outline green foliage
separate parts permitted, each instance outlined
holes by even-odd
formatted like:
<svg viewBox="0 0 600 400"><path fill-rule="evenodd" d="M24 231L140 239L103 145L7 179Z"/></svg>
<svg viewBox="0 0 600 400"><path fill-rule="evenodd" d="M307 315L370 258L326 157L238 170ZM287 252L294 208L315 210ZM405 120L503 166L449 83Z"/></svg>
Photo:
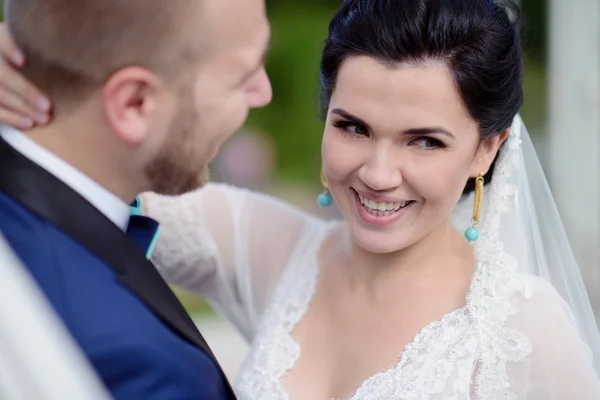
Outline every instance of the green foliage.
<svg viewBox="0 0 600 400"><path fill-rule="evenodd" d="M529 58L543 65L546 61L547 51L547 44L548 14L549 5L547 0L521 0L521 9L523 14L522 29L522 44Z"/></svg>
<svg viewBox="0 0 600 400"><path fill-rule="evenodd" d="M543 128L547 119L547 76L545 68L538 60L525 59L525 68L524 93L525 99L521 111L522 118L528 125L530 134L534 135L539 132L539 128Z"/></svg>

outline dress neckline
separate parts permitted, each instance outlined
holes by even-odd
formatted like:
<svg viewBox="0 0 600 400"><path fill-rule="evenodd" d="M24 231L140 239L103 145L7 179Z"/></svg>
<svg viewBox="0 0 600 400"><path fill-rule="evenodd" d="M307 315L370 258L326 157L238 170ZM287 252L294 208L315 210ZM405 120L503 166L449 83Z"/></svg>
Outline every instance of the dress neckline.
<svg viewBox="0 0 600 400"><path fill-rule="evenodd" d="M282 299L276 292L280 291L289 294L281 303L280 323L276 330L280 333L279 346L273 345L277 349L280 368L275 368L274 374L269 374L278 394L277 399L289 400L289 395L284 383L284 376L292 371L300 358L301 346L293 335L294 329L305 316L309 310L317 288L320 272L319 255L323 244L335 226L340 226L339 220L328 224L324 230L319 233L313 233L309 248L299 245L298 250L303 249L303 255L294 256L290 258L291 264L286 267L286 272L277 289L273 299L275 303ZM385 376L397 374L410 362L419 362L419 352L435 334L441 328L455 324L464 326L469 317L469 308L467 304L444 314L440 319L429 322L400 350L397 356L397 362L384 371L380 371L363 380L350 397L343 400L356 400L375 383ZM474 281L472 276L466 298L468 300ZM333 398L329 400L342 400Z"/></svg>

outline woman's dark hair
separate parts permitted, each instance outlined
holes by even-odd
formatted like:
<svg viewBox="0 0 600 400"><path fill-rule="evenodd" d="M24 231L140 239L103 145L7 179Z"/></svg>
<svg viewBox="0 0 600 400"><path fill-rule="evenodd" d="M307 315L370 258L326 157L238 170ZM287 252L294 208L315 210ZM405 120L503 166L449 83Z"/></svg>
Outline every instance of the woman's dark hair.
<svg viewBox="0 0 600 400"><path fill-rule="evenodd" d="M344 60L349 56L365 55L393 65L400 63L418 63L435 60L444 62L451 71L459 93L471 117L478 123L481 140L487 140L509 128L523 101L522 83L523 79L522 54L519 39L517 17L521 14L514 3L489 0L346 0L331 22L321 61L321 115L326 115L339 70ZM491 179L494 164L486 176L486 183ZM465 192L472 191L472 182L468 182Z"/></svg>

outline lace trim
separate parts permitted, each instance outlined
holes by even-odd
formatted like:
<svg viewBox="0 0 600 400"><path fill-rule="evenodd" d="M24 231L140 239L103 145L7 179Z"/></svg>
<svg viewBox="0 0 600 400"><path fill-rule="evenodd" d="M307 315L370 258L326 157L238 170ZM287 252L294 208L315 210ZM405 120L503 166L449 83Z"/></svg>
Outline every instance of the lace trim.
<svg viewBox="0 0 600 400"><path fill-rule="evenodd" d="M474 276L470 292L467 297L467 306L470 314L474 321L477 332L480 358L475 380L475 391L477 399L494 400L517 399L516 395L510 388L507 372L507 362L521 362L532 352L532 344L526 336L517 330L506 326L508 316L516 314L518 310L511 301L511 295L524 289L518 278L517 272L518 262L504 248L503 243L500 239L501 217L505 212L509 211L516 195L516 187L510 183L510 177L517 168L519 152L521 142L519 129L511 132L498 161L494 176L495 181L490 190L488 212L482 231L481 239L475 244L475 253L478 260L478 268Z"/></svg>
<svg viewBox="0 0 600 400"><path fill-rule="evenodd" d="M476 347L476 341L472 339L473 335L466 334L472 328L466 306L445 315L441 320L435 321L424 327L406 347L400 358L400 362L387 371L376 374L364 381L350 400L407 399L428 399L432 394L441 392L446 386L447 381L456 369L456 362L465 356L474 352ZM454 396L468 393L470 378L462 385L456 386ZM430 369L431 360L445 360L434 369Z"/></svg>
<svg viewBox="0 0 600 400"><path fill-rule="evenodd" d="M289 397L281 381L285 373L295 365L300 355L300 347L291 334L294 327L302 318L307 310L316 288L318 273L318 251L324 238L332 224L324 224L307 230L304 234L300 244L290 258L291 264L287 266L283 276L275 291L272 301L259 328L252 351L242 369L247 368L253 372L241 374L238 378L239 395L241 399L270 399L287 400ZM253 373L259 375L261 379L253 379L249 376Z"/></svg>

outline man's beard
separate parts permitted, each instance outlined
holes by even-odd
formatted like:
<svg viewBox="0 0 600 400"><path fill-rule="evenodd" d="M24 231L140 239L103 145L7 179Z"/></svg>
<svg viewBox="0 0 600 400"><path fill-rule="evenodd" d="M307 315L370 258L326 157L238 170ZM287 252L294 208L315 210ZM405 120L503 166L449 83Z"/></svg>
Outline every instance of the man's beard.
<svg viewBox="0 0 600 400"><path fill-rule="evenodd" d="M173 119L168 129L168 139L156 158L146 169L146 174L151 183L153 192L165 195L180 195L201 188L208 180L208 167L205 158L208 153L208 149L198 148L197 141L200 133L196 131L200 128L198 111L194 108L193 94L189 87L182 89L179 97L180 103L180 108L177 114Z"/></svg>

